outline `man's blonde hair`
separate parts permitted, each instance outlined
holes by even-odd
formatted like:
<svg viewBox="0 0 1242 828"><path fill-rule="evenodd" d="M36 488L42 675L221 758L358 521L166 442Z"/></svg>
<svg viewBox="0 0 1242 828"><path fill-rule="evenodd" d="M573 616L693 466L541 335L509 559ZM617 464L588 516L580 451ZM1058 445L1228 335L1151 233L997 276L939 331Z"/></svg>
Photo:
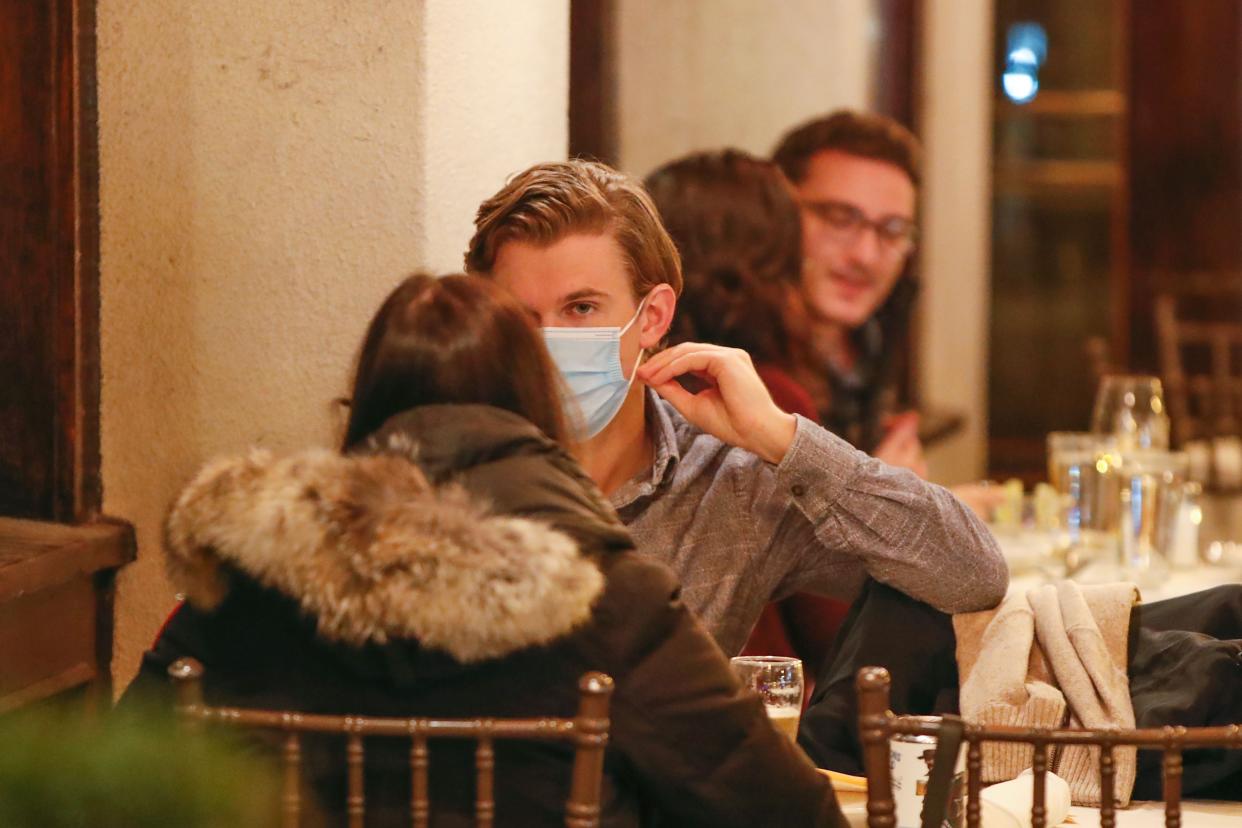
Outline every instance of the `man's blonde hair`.
<svg viewBox="0 0 1242 828"><path fill-rule="evenodd" d="M658 212L641 184L598 162L576 159L535 165L511 179L498 193L481 204L475 219L476 230L465 255L466 271L486 275L491 273L499 248L509 240L548 246L573 233L610 233L617 241L625 257L635 299L643 296L658 284L669 284L678 295L682 288L681 266L677 250L660 220Z"/></svg>

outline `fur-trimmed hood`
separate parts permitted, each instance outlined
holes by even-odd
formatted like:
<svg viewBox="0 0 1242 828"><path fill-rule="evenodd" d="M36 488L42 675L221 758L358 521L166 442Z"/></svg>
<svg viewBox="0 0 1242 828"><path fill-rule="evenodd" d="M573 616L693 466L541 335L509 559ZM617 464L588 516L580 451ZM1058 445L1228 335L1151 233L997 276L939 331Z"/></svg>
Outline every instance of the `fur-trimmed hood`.
<svg viewBox="0 0 1242 828"><path fill-rule="evenodd" d="M374 454L348 456L325 450L311 450L280 458L262 450L207 464L177 498L166 520L165 535L170 576L195 607L212 610L225 598L234 571L296 600L317 622L320 636L353 645L415 638L422 647L444 651L462 663L492 658L559 639L587 620L605 582L597 564L581 553L577 542L539 519L503 515L456 484L432 485L410 457L418 445L407 436L389 435Z"/></svg>

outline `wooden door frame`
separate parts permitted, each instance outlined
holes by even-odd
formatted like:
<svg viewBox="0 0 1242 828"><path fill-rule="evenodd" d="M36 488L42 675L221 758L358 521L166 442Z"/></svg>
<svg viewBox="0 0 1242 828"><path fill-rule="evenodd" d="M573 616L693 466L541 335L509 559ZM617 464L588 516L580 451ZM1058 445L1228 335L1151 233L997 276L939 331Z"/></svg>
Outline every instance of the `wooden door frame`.
<svg viewBox="0 0 1242 828"><path fill-rule="evenodd" d="M96 0L55 0L57 17L56 46L57 121L70 137L57 142L55 167L57 174L55 214L57 218L57 354L62 369L58 372L56 470L57 492L55 520L78 523L97 517L103 505L100 460L100 279L98 122L96 56Z"/></svg>
<svg viewBox="0 0 1242 828"><path fill-rule="evenodd" d="M45 292L27 293L38 308L9 308L16 314L32 312L36 321L22 329L8 351L31 354L33 368L22 375L47 384L39 394L22 398L28 408L10 419L22 429L44 417L51 419L50 445L43 444L48 432L43 430L32 451L39 468L19 467L17 473L40 489L30 502L9 505L21 514L0 517L0 638L8 643L0 654L0 712L75 688L89 686L88 697L102 704L109 700L115 570L136 555L134 532L130 524L101 517L100 422L100 288L98 123L96 85L96 0L47 0L43 17L14 18L13 35L25 21L49 39L28 41L31 50L3 57L14 61L16 92L6 100L17 109L18 128L46 139L46 145L32 148L30 139L14 141L10 168L19 175L33 168L31 180L48 182L46 191L27 190L10 213L0 278L13 278L8 294L21 297L29 285L50 285ZM51 398L50 410L32 410L40 401Z"/></svg>

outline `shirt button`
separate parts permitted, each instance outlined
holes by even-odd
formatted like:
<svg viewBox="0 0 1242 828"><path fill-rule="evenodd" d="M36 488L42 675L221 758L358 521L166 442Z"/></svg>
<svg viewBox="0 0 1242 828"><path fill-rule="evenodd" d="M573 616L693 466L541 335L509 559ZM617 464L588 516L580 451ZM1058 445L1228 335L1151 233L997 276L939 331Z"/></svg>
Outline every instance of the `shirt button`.
<svg viewBox="0 0 1242 828"><path fill-rule="evenodd" d="M800 497L804 495L806 491L805 487L801 483L791 485L791 490L792 494L797 497Z"/></svg>

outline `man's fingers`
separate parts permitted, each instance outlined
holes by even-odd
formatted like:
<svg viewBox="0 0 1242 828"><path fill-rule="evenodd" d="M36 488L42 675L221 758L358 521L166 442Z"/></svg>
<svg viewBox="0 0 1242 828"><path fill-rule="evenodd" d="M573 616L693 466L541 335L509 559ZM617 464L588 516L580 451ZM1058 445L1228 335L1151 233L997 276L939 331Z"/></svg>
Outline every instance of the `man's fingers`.
<svg viewBox="0 0 1242 828"><path fill-rule="evenodd" d="M675 381L670 381L657 385L649 386L660 396L669 402L684 416L690 419L687 409L694 405L694 394L688 391Z"/></svg>
<svg viewBox="0 0 1242 828"><path fill-rule="evenodd" d="M721 356L717 353L701 351L690 351L676 356L651 370L642 378L650 385L657 386L665 383L681 375L691 373L701 373L713 377L718 376L723 367Z"/></svg>
<svg viewBox="0 0 1242 828"><path fill-rule="evenodd" d="M708 347L700 343L686 342L675 345L653 354L644 361L642 367L651 370L657 368L686 353Z"/></svg>
<svg viewBox="0 0 1242 828"><path fill-rule="evenodd" d="M671 347L653 355L644 361L638 372L639 379L646 381L651 381L652 376L672 362L689 354L715 354L723 357L729 353L729 349L704 343L686 342Z"/></svg>

